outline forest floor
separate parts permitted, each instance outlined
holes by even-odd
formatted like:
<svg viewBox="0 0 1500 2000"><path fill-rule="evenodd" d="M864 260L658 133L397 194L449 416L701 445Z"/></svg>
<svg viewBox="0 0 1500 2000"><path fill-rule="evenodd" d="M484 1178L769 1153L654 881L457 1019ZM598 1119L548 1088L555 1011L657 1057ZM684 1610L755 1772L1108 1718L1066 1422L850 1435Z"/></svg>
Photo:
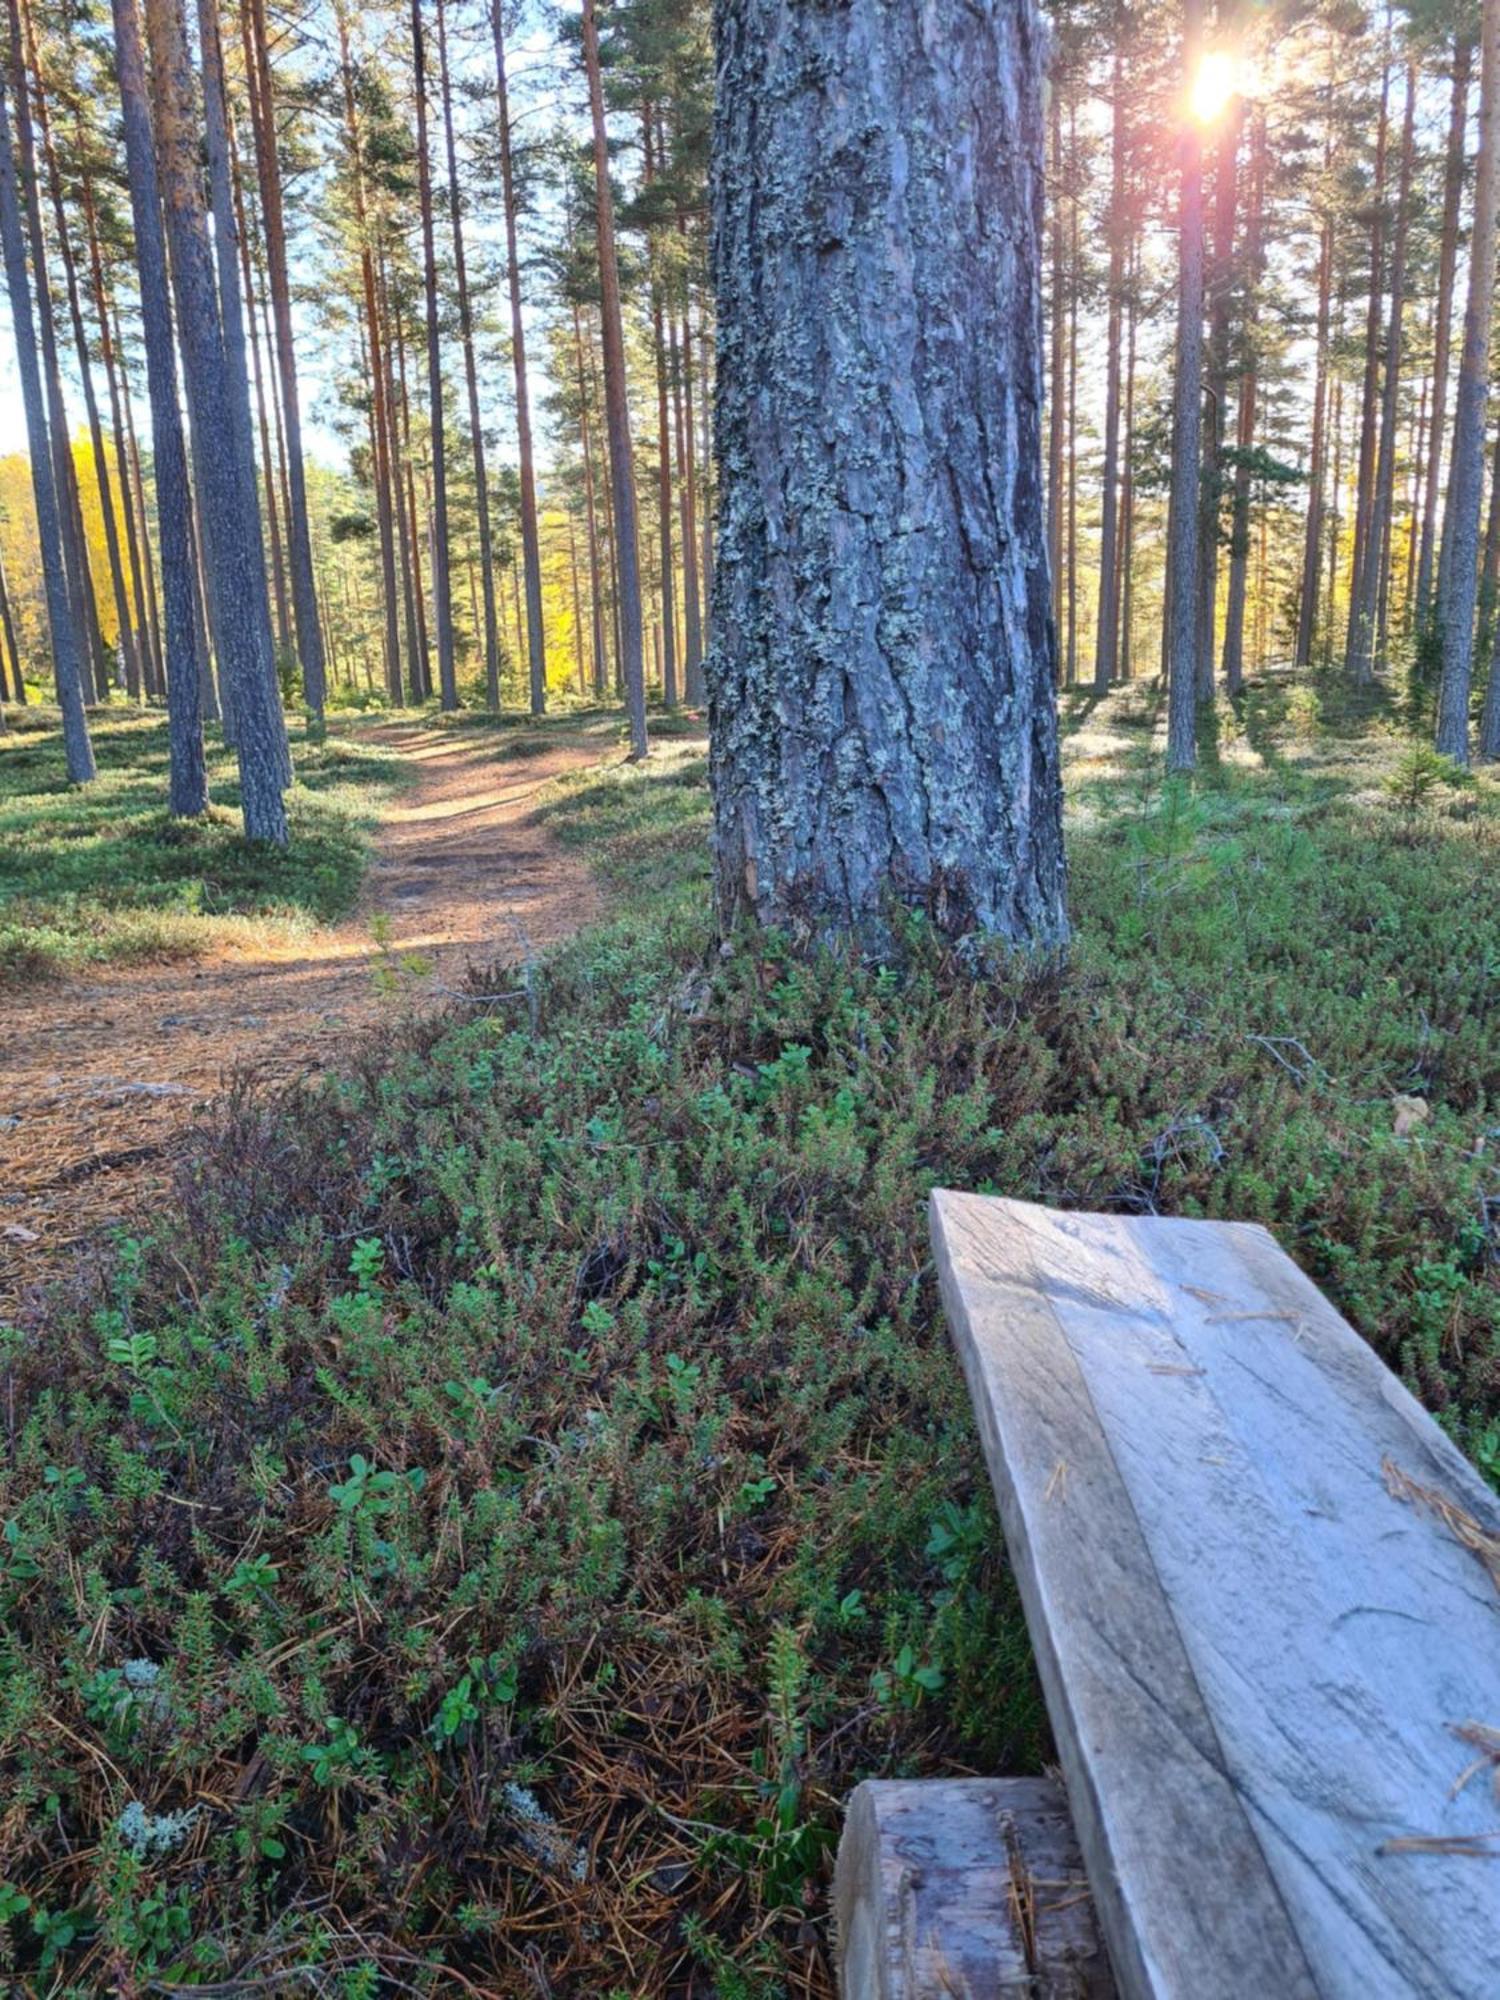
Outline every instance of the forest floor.
<svg viewBox="0 0 1500 2000"><path fill-rule="evenodd" d="M1039 1771L1052 1752L965 1387L941 1315L923 1216L935 1183L1108 1213L1232 1216L1264 1224L1495 1482L1500 1483L1499 780L1438 764L1409 691L1275 673L1202 714L1198 773L1165 780L1163 699L1152 684L1063 701L1073 948L1065 964L953 952L914 914L885 964L714 932L707 763L697 723L657 716L645 765L608 754L520 799L492 768L472 780L502 821L471 953L511 949L505 897L532 939L602 914L537 958L520 1005L512 968L477 979L400 967L447 948L396 864L367 891L392 927L348 989L395 988L364 1020L306 1046L323 1073L230 1092L181 1135L168 1195L0 1327L0 1965L23 1990L443 1992L554 2000L833 2000L827 1895L844 1800L863 1777ZM588 733L593 721L491 732L470 718L443 732L457 746ZM109 1074L169 1078L161 1034ZM426 826L463 832L462 780ZM156 987L161 1010L179 1010L192 968ZM116 1187L87 1190L102 1223Z"/></svg>
<svg viewBox="0 0 1500 2000"><path fill-rule="evenodd" d="M597 916L600 900L591 870L538 818L539 797L557 777L616 759L620 732L613 717L591 716L544 730L455 729L433 721L340 722L339 734L401 761L410 781L381 807L370 862L353 912L333 925L248 928L195 959L79 968L63 978L0 988L0 1045L8 1051L0 1081L0 1315L86 1236L166 1185L183 1132L237 1072L272 1080L321 1070L347 1048L352 1032L438 1000L457 988L470 964L526 960Z"/></svg>

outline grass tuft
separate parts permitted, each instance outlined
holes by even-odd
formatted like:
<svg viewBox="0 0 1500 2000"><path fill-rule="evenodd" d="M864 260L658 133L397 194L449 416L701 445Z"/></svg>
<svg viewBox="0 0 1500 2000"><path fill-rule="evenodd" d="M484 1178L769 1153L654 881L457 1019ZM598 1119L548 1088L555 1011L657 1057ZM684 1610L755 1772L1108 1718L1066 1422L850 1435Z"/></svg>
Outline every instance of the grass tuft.
<svg viewBox="0 0 1500 2000"><path fill-rule="evenodd" d="M163 809L168 773L167 724L158 713L90 720L99 777L86 788L68 783L56 726L43 731L44 711L15 711L12 735L0 738L0 984L17 984L94 965L193 955L334 920L352 907L365 865L367 838L381 798L405 781L401 760L366 742L340 737L294 745L296 780L287 798L292 841L286 854L259 851L241 838L235 761L214 736L208 751L212 807L200 820L172 820Z"/></svg>

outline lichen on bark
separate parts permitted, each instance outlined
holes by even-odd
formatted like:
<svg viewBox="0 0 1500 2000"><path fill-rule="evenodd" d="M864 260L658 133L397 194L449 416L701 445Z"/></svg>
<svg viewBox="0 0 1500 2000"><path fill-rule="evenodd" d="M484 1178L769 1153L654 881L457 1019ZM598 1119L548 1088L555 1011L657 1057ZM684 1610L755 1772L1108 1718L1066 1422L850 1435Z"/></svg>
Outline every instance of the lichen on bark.
<svg viewBox="0 0 1500 2000"><path fill-rule="evenodd" d="M719 917L881 939L892 899L929 908L945 929L1050 947L1067 935L1054 662L1042 505L1039 264L1044 30L1031 0L976 6L941 0L806 5L789 0L717 0L714 242L719 341L716 441L721 497L709 678Z"/></svg>

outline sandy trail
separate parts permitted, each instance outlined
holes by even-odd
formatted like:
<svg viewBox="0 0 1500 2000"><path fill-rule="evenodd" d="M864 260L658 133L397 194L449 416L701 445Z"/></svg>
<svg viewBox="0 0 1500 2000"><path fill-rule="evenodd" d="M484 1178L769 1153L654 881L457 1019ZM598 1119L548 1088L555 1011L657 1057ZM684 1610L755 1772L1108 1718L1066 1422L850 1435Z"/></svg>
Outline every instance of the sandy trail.
<svg viewBox="0 0 1500 2000"><path fill-rule="evenodd" d="M519 959L576 931L599 913L600 897L586 863L559 843L537 817L541 792L560 775L617 759L617 729L607 721L527 757L496 755L501 738L410 723L384 722L345 731L401 754L417 777L384 807L357 909L343 922L255 951L227 950L199 959L112 969L0 998L0 1315L12 1312L29 1286L64 1263L73 1244L129 1212L166 1184L182 1132L234 1070L248 1065L267 1076L289 1078L332 1061L353 1030L442 997L472 963Z"/></svg>

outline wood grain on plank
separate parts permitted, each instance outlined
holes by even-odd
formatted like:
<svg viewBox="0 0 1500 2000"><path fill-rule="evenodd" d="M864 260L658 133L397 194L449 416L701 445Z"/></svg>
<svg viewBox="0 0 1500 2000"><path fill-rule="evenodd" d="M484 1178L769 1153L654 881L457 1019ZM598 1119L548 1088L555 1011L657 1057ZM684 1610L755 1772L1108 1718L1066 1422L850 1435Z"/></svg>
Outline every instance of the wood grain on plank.
<svg viewBox="0 0 1500 2000"><path fill-rule="evenodd" d="M1046 1778L874 1781L859 1786L850 1800L836 1870L835 1913L842 2000L1113 2000L1114 1988L1097 1929L1078 1847L1062 1788Z"/></svg>
<svg viewBox="0 0 1500 2000"><path fill-rule="evenodd" d="M1500 1504L1428 1416L1261 1228L1246 1225L1057 1213L1023 1204L941 1191L933 1195L933 1232L946 1311L963 1358L1049 1704L1073 1813L1121 1992L1130 2000L1395 2000L1490 2000L1500 1989L1500 1840L1500 1808L1486 1771L1453 1792L1474 1754L1453 1732L1468 1721L1500 1726L1500 1595L1485 1567L1433 1507L1399 1496L1391 1470L1440 1497L1480 1534L1500 1536ZM1471 1851L1438 1852L1426 1840L1458 1836Z"/></svg>

